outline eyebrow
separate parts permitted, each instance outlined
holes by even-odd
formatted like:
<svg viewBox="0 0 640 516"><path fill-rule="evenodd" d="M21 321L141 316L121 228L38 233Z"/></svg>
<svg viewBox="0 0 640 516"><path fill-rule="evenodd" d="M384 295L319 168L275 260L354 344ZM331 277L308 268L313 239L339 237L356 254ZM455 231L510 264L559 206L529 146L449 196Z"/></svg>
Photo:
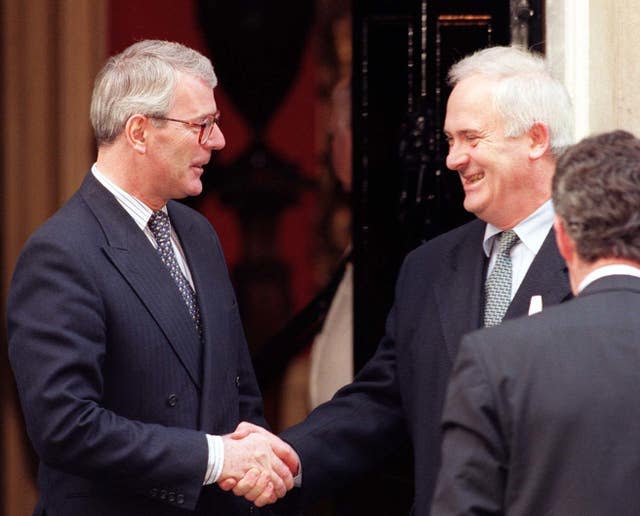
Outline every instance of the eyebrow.
<svg viewBox="0 0 640 516"><path fill-rule="evenodd" d="M220 110L218 109L213 113L209 113L198 115L193 117L193 120L202 120L207 118L212 117L217 120L220 116Z"/></svg>
<svg viewBox="0 0 640 516"><path fill-rule="evenodd" d="M455 134L458 134L463 136L476 135L482 135L483 131L479 129L463 129L461 130L453 131L452 133L445 130L443 130L443 133L445 137L451 137Z"/></svg>

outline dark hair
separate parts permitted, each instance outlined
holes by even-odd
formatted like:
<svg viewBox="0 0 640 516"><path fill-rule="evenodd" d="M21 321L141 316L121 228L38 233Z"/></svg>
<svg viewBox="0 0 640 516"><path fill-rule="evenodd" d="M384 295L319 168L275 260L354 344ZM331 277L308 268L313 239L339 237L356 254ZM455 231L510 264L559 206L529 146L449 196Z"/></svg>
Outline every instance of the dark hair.
<svg viewBox="0 0 640 516"><path fill-rule="evenodd" d="M576 244L576 251L583 260L591 263L602 258L620 258L640 262L640 141L629 132L618 130L611 132L589 137L568 148L559 158L553 180L553 201L556 212L561 217L568 234Z"/></svg>

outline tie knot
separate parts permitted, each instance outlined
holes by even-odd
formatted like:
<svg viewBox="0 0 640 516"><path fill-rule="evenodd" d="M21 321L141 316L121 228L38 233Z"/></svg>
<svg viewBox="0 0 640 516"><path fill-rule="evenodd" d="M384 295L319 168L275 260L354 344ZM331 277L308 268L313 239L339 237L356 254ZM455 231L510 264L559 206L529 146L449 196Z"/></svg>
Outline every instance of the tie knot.
<svg viewBox="0 0 640 516"><path fill-rule="evenodd" d="M498 251L500 254L504 254L508 255L513 247L519 240L518 236L513 230L509 230L501 233L499 242Z"/></svg>
<svg viewBox="0 0 640 516"><path fill-rule="evenodd" d="M170 232L170 224L168 215L162 210L158 210L153 213L148 222L148 226L156 239L156 240L169 234Z"/></svg>

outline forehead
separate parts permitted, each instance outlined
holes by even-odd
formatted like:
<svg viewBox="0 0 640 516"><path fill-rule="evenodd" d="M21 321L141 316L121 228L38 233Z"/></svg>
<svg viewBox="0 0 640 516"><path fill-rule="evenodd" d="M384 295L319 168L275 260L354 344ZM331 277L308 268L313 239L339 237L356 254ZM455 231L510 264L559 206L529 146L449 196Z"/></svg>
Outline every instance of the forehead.
<svg viewBox="0 0 640 516"><path fill-rule="evenodd" d="M213 89L203 80L197 77L178 72L177 77L177 81L173 105L174 109L184 110L185 114L198 115L214 114L217 110Z"/></svg>
<svg viewBox="0 0 640 516"><path fill-rule="evenodd" d="M493 100L493 91L497 85L497 81L476 74L461 81L453 89L448 100L444 128L445 132L450 133L474 129L480 129L495 125L501 118L494 107Z"/></svg>

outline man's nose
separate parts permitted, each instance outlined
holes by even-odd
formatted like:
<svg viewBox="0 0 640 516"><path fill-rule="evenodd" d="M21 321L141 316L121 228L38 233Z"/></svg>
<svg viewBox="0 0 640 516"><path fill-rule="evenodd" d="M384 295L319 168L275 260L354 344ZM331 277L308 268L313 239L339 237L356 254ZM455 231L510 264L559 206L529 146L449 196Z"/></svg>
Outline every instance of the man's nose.
<svg viewBox="0 0 640 516"><path fill-rule="evenodd" d="M455 171L465 167L468 162L469 158L468 153L462 148L458 145L454 144L451 144L446 159L446 165L448 169Z"/></svg>
<svg viewBox="0 0 640 516"><path fill-rule="evenodd" d="M202 144L209 149L214 150L220 150L224 148L226 144L226 140L218 124L215 124L213 129L208 139Z"/></svg>

